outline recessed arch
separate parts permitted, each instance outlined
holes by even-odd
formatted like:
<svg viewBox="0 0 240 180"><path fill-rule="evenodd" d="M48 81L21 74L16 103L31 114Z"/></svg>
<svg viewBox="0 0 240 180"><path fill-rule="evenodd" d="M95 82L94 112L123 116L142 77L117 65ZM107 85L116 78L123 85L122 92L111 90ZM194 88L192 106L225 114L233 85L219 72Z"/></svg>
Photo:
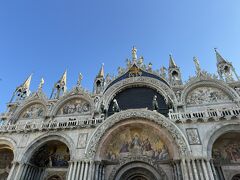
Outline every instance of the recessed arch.
<svg viewBox="0 0 240 180"><path fill-rule="evenodd" d="M184 156L190 153L190 147L188 143L186 138L180 129L172 122L161 114L152 111L146 110L125 110L127 111L122 111L118 113L116 113L105 120L94 132L90 138L87 145L85 152L86 156L90 158L96 157L97 150L99 146L99 143L104 136L115 124L132 119L140 119L154 123L155 125L165 129L172 138L176 145L177 145L178 149L179 156Z"/></svg>
<svg viewBox="0 0 240 180"><path fill-rule="evenodd" d="M66 95L62 97L63 98L59 100L54 107L51 113L53 117L54 116L58 115L60 111L63 111L64 106L70 104L71 106L75 106L71 109L77 109L72 113L68 113L70 114L74 114L74 112L78 113L77 108L78 110L78 105L81 110L79 113L92 113L94 109L94 103L92 99L85 94L76 94L70 95L72 94L66 94ZM85 110L84 111L85 104L87 109ZM80 101L78 102L72 102L74 101ZM65 113L61 113L59 114L63 114Z"/></svg>
<svg viewBox="0 0 240 180"><path fill-rule="evenodd" d="M207 149L205 156L207 156L210 160L212 157L212 151L213 145L218 138L223 135L227 133L231 133L238 132L240 131L240 124L236 124L235 123L231 124L226 124L220 125L220 124L211 129L211 131L205 135L207 136L203 137L209 140L204 142L206 143L204 144L203 145L203 149Z"/></svg>
<svg viewBox="0 0 240 180"><path fill-rule="evenodd" d="M160 94L163 96L166 101L166 103L170 103L174 105L176 105L178 102L175 94L171 88L167 85L161 81L159 80L148 77L142 77L141 76L137 77L127 78L115 83L107 89L106 90L103 95L104 103L107 110L111 101L118 92L122 91L127 88L134 87L144 87L142 86L148 87L154 89Z"/></svg>
<svg viewBox="0 0 240 180"><path fill-rule="evenodd" d="M26 149L22 156L20 157L20 161L25 163L29 162L34 153L38 150L37 149L41 147L45 144L50 141L58 141L64 144L68 147L71 160L72 159L74 159L75 155L74 153L75 145L72 139L68 136L63 133L49 133L44 135L43 135L39 137L29 144L25 149Z"/></svg>
<svg viewBox="0 0 240 180"><path fill-rule="evenodd" d="M197 79L193 81L191 81L187 84L185 89L183 91L181 96L181 100L186 106L187 102L187 98L190 92L191 92L195 89L201 87L210 87L218 89L226 94L230 99L232 102L235 99L239 99L239 97L237 93L231 88L228 86L223 82L218 80L208 79Z"/></svg>

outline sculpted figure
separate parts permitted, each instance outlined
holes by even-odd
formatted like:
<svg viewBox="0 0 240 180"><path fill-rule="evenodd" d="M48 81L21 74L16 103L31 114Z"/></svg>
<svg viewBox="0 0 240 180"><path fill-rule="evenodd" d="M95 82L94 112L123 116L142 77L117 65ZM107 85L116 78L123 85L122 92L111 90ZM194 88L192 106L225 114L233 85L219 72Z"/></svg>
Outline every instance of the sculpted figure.
<svg viewBox="0 0 240 180"><path fill-rule="evenodd" d="M121 111L120 110L118 103L116 99L113 100L113 105L112 109L114 113L117 112Z"/></svg>
<svg viewBox="0 0 240 180"><path fill-rule="evenodd" d="M157 100L157 96L155 94L152 101L152 106L153 110L158 111L159 108Z"/></svg>

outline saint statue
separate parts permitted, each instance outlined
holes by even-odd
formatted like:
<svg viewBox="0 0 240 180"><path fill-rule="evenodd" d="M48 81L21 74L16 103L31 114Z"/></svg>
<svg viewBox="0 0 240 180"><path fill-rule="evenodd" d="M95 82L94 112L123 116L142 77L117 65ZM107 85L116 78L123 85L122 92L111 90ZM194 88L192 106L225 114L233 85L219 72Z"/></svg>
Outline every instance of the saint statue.
<svg viewBox="0 0 240 180"><path fill-rule="evenodd" d="M80 87L81 86L81 82L83 78L83 77L81 73L79 73L78 81L77 82L77 86Z"/></svg>
<svg viewBox="0 0 240 180"><path fill-rule="evenodd" d="M135 61L137 60L137 50L133 45L132 52L132 60Z"/></svg>
<svg viewBox="0 0 240 180"><path fill-rule="evenodd" d="M121 111L120 110L118 103L116 99L113 100L113 105L112 109L114 113L117 112Z"/></svg>
<svg viewBox="0 0 240 180"><path fill-rule="evenodd" d="M157 100L157 96L155 94L152 101L152 105L153 111L158 111L159 108Z"/></svg>
<svg viewBox="0 0 240 180"><path fill-rule="evenodd" d="M201 75L201 68L198 60L197 57L194 57L194 61L196 69L196 73L198 77L199 76Z"/></svg>

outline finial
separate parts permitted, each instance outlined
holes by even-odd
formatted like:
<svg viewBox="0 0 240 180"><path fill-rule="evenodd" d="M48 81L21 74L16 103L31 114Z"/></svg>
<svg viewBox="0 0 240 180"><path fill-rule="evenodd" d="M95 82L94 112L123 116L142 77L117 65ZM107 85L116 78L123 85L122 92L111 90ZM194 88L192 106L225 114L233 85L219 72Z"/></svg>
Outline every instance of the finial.
<svg viewBox="0 0 240 180"><path fill-rule="evenodd" d="M177 66L172 56L172 54L169 54L169 68L176 68Z"/></svg>
<svg viewBox="0 0 240 180"><path fill-rule="evenodd" d="M132 60L135 61L137 60L137 50L135 46L133 46L132 51Z"/></svg>
<svg viewBox="0 0 240 180"><path fill-rule="evenodd" d="M80 72L79 74L77 84L78 88L79 87L81 86L81 82L83 78L82 74Z"/></svg>
<svg viewBox="0 0 240 180"><path fill-rule="evenodd" d="M38 88L38 91L42 90L42 89L44 82L45 82L43 78L41 78Z"/></svg>
<svg viewBox="0 0 240 180"><path fill-rule="evenodd" d="M214 48L216 54L217 64L223 63L227 63L227 62L220 54L217 49L218 48Z"/></svg>
<svg viewBox="0 0 240 180"><path fill-rule="evenodd" d="M104 63L102 63L101 67L97 76L99 78L103 78L104 76Z"/></svg>

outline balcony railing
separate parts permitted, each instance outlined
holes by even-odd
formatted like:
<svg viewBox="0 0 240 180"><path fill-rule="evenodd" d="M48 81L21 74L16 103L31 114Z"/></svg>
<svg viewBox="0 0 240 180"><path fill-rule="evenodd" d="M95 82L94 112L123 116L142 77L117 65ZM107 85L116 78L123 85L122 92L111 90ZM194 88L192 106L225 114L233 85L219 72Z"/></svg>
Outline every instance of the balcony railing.
<svg viewBox="0 0 240 180"><path fill-rule="evenodd" d="M202 111L191 112L177 113L169 113L169 118L174 121L181 121L183 122L189 119L193 120L196 119L218 119L222 118L235 117L240 115L240 108L232 108L228 109L214 109Z"/></svg>
<svg viewBox="0 0 240 180"><path fill-rule="evenodd" d="M95 127L99 124L103 122L104 119L102 118L96 118L98 119L83 120L63 121L59 122L55 121L47 122L34 122L20 123L14 124L0 125L0 133L9 132L18 132L37 131L51 130L64 129L82 128L87 127Z"/></svg>

